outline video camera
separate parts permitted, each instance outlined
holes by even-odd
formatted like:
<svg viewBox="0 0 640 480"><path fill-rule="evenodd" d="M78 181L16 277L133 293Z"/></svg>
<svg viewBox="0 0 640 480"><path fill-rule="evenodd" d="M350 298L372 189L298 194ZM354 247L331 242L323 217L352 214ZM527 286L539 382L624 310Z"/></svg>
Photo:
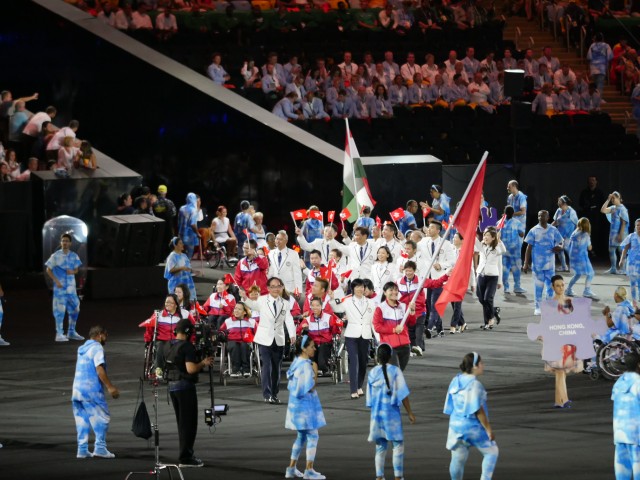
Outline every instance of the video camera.
<svg viewBox="0 0 640 480"><path fill-rule="evenodd" d="M198 355L203 358L214 356L216 352L215 348L217 344L227 342L227 333L224 331L215 330L208 323L202 322L197 322L194 327L195 341L194 346Z"/></svg>

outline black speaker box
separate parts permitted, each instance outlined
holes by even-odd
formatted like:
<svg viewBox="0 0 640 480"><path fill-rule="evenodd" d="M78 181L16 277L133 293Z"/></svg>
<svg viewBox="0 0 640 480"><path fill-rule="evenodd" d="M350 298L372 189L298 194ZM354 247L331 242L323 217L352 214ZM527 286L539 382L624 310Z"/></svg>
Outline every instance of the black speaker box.
<svg viewBox="0 0 640 480"><path fill-rule="evenodd" d="M140 215L103 216L101 223L101 232L96 251L96 264L109 267L136 267L157 265L162 259L162 240L164 235L165 221L148 214Z"/></svg>
<svg viewBox="0 0 640 480"><path fill-rule="evenodd" d="M504 93L505 97L509 97L516 98L522 96L524 88L524 71L520 70L506 70L504 74Z"/></svg>

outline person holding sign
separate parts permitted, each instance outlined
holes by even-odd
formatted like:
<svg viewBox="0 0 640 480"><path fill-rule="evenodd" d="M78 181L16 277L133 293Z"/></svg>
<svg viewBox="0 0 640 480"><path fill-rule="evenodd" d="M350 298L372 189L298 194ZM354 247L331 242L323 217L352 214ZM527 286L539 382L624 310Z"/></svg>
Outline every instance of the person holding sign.
<svg viewBox="0 0 640 480"><path fill-rule="evenodd" d="M483 454L484 458L482 465L482 479L490 479L495 469L499 453L488 415L486 390L477 378L484 373L484 365L479 353L473 352L465 355L460 366L461 372L451 382L448 389L444 409L444 413L450 416L446 448L451 451L450 475L452 480L462 480L464 473L464 469L469 453L469 447L474 446Z"/></svg>

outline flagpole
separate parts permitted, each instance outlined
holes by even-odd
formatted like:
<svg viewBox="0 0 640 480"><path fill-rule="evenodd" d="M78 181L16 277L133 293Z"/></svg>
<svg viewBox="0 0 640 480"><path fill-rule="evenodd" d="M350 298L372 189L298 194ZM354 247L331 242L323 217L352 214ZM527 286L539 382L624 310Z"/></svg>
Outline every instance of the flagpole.
<svg viewBox="0 0 640 480"><path fill-rule="evenodd" d="M294 228L297 229L298 227L294 216L292 212L290 212L294 225Z"/></svg>
<svg viewBox="0 0 640 480"><path fill-rule="evenodd" d="M448 225L444 235L440 236L437 246L435 251L439 253L445 240L456 220L461 209L465 202L471 188L474 184L477 177L488 155L486 150L481 160L476 169L454 214L453 218ZM431 259L425 272L423 277L420 282L420 285L413 297L410 303L415 303L424 286L424 283L432 268L435 262L437 255L434 254ZM400 324L403 328L409 315L409 311L408 307Z"/></svg>
<svg viewBox="0 0 640 480"><path fill-rule="evenodd" d="M348 118L345 118L346 127L347 143L349 147L349 156L351 160L352 179L353 181L354 190L353 195L354 193L354 199L356 203L357 214L359 219L361 214L357 196L358 192L356 186L355 171L353 159L353 153L351 150L351 143L350 145L351 135L349 125Z"/></svg>

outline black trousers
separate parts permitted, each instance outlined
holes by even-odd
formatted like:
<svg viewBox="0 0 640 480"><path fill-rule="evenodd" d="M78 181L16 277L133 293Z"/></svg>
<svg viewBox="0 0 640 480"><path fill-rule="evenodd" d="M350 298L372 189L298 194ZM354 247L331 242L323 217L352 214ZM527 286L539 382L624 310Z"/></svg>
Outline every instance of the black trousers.
<svg viewBox="0 0 640 480"><path fill-rule="evenodd" d="M263 394L263 398L268 399L277 395L279 391L279 386L281 374L281 368L284 352L284 347L277 346L275 341L269 346L259 345L259 350L261 365L261 379Z"/></svg>
<svg viewBox="0 0 640 480"><path fill-rule="evenodd" d="M194 451L193 449L197 432L198 406L195 384L190 387L182 390L170 391L170 395L174 409L178 426L179 444L179 462L188 461L194 457Z"/></svg>
<svg viewBox="0 0 640 480"><path fill-rule="evenodd" d="M349 370L350 389L351 393L357 393L358 389L362 388L366 375L368 360L370 341L361 337L357 338L345 337L347 352L348 352Z"/></svg>
<svg viewBox="0 0 640 480"><path fill-rule="evenodd" d="M498 282L498 276L492 276L478 275L477 284L477 296L483 307L483 311L484 325L488 324L489 320L495 317L494 298Z"/></svg>
<svg viewBox="0 0 640 480"><path fill-rule="evenodd" d="M250 373L250 347L248 343L242 342L228 341L227 345L230 354L232 371L233 373L242 372Z"/></svg>
<svg viewBox="0 0 640 480"><path fill-rule="evenodd" d="M404 371L409 361L410 355L410 345L403 345L405 346L400 346L393 349L392 356L390 363L397 366L403 371Z"/></svg>
<svg viewBox="0 0 640 480"><path fill-rule="evenodd" d="M317 348L313 359L318 365L318 369L323 372L328 371L327 362L331 354L331 349L332 343L327 342L327 343L316 344Z"/></svg>

